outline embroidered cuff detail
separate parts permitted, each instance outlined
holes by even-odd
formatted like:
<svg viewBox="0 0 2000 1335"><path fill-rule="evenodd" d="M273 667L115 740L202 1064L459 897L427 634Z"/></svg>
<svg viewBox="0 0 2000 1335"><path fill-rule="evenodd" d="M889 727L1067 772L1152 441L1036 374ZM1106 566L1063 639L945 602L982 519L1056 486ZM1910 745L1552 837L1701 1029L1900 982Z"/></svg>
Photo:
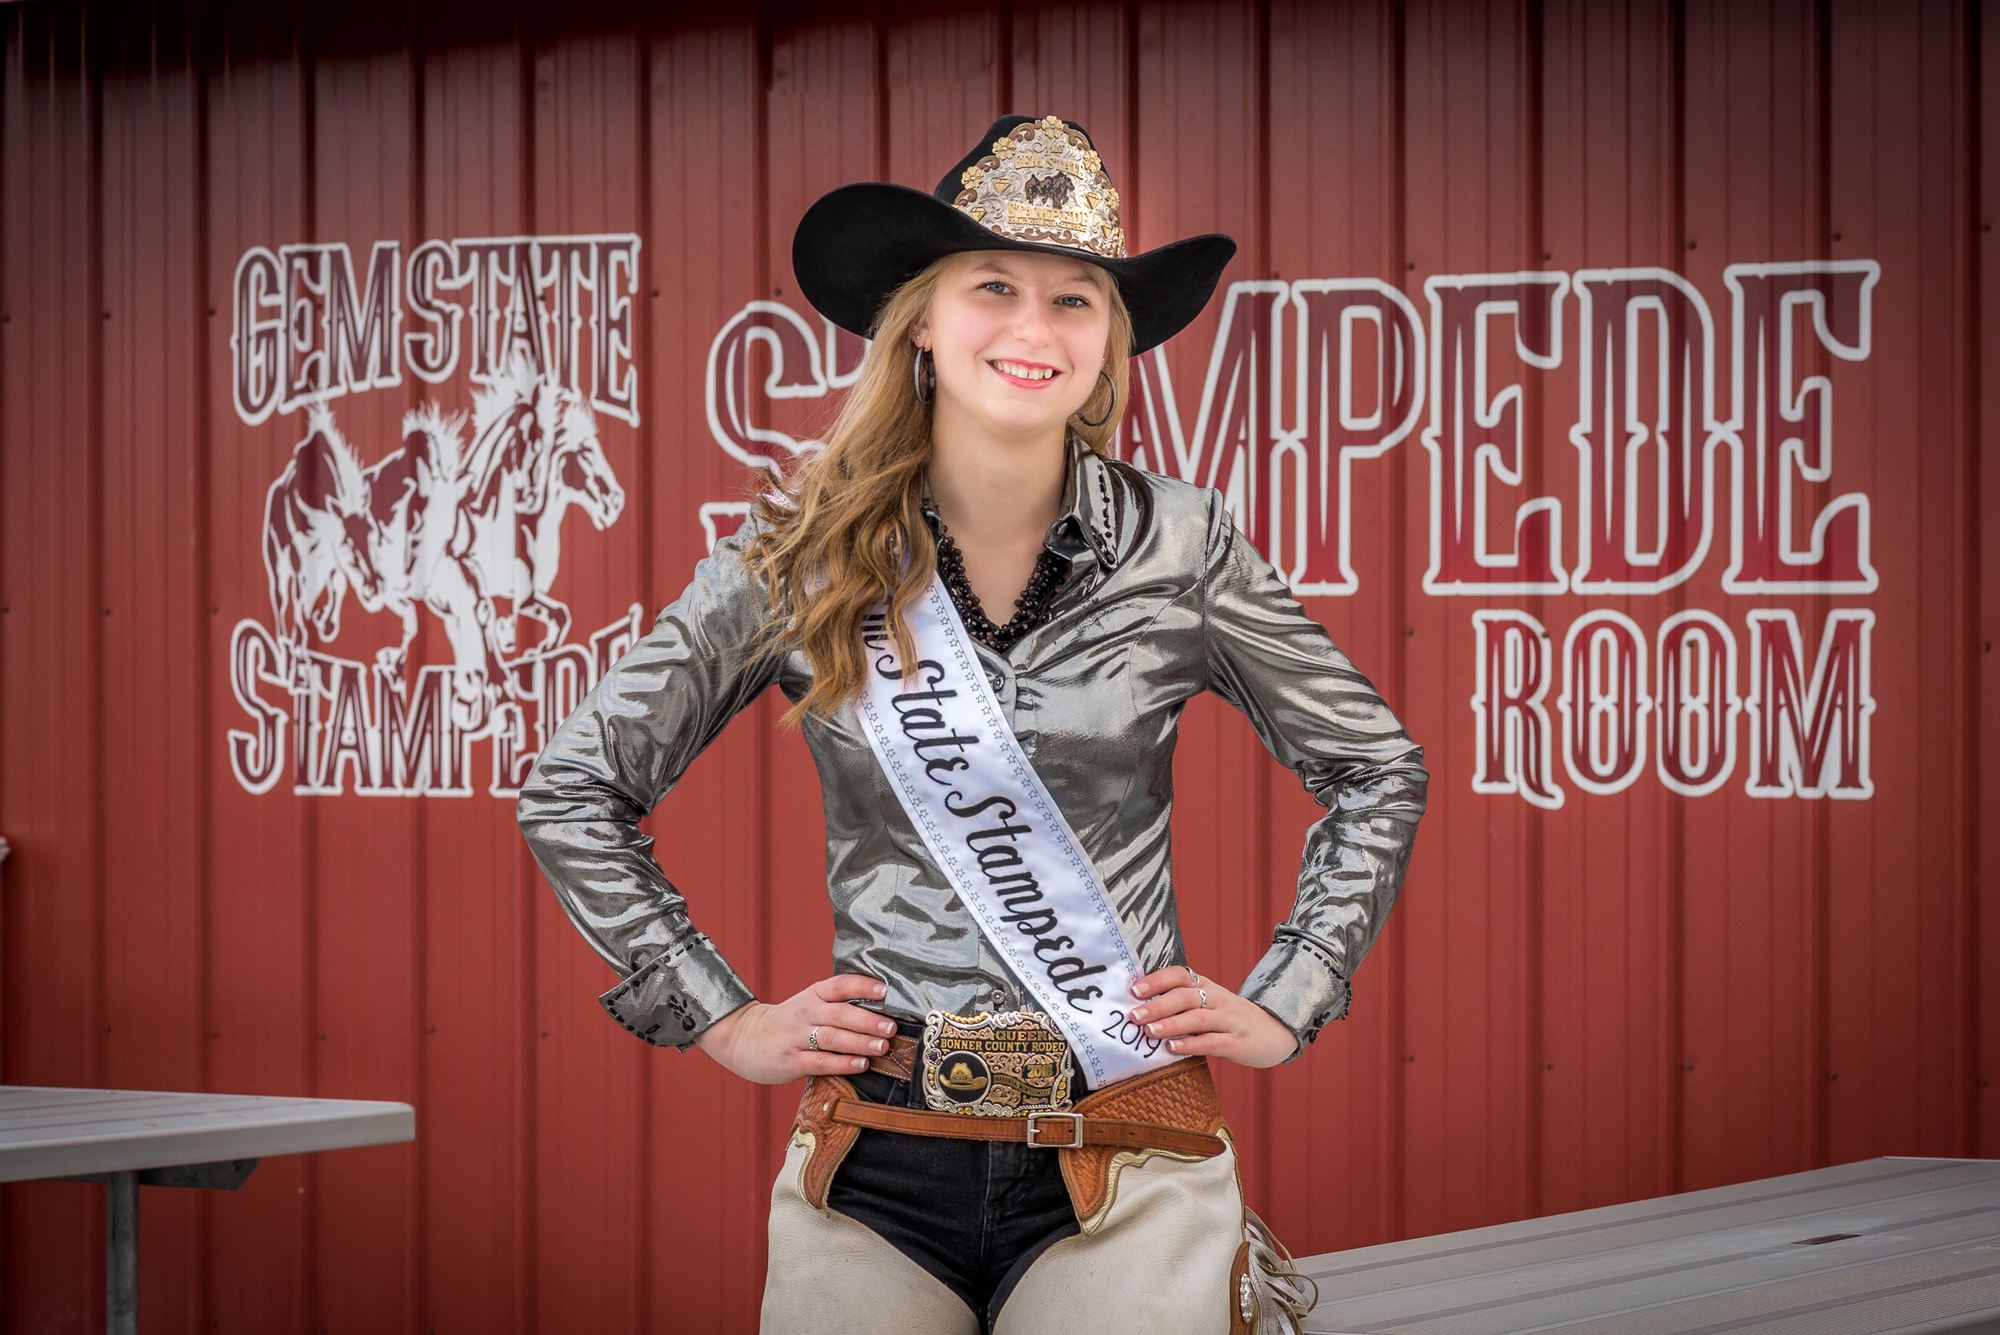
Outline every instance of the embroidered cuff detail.
<svg viewBox="0 0 2000 1335"><path fill-rule="evenodd" d="M598 998L601 1006L624 1027L652 1044L687 1051L712 1024L757 998L703 932L693 929Z"/></svg>

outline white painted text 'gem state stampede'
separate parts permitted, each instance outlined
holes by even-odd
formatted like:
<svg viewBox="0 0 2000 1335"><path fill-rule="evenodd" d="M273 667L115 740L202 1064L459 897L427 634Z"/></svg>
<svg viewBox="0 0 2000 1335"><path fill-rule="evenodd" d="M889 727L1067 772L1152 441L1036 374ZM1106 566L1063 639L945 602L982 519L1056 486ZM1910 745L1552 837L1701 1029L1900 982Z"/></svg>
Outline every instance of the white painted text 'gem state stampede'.
<svg viewBox="0 0 2000 1335"><path fill-rule="evenodd" d="M406 275L412 327L406 334L400 242L375 243L362 284L343 244L251 248L237 264L232 348L237 412L251 426L283 414L258 536L270 622L246 615L233 629L228 657L231 685L247 725L228 731L228 758L240 785L261 794L289 775L293 794L450 795L514 792L557 722L643 631L638 604L599 629L579 628L556 589L566 518L574 510L601 533L621 516L625 496L598 432L602 420L639 421L631 331L639 239L628 234L426 240L411 252ZM435 396L399 395L400 427L382 430L378 413L357 413L358 433L338 420L352 396L401 384L404 364ZM412 663L409 654L428 621L442 631L447 661ZM476 783L471 748L477 738L491 739L489 771ZM470 385L468 409L444 405Z"/></svg>
<svg viewBox="0 0 2000 1335"><path fill-rule="evenodd" d="M1361 586L1351 558L1353 471L1415 435L1428 461L1428 560L1420 587L1433 596L1662 595L1717 558L1724 596L1827 598L1875 593L1868 496L1853 490L1805 514L1794 490L1801 484L1837 485L1832 377L1807 368L1865 361L1870 354L1875 260L1728 264L1722 274L1730 337L1719 347L1710 301L1682 275L1654 267L1431 276L1426 317L1400 289L1372 278L1234 282L1228 287L1191 427L1158 350L1135 360L1121 432L1123 457L1162 473L1223 490L1242 529L1301 595L1354 595ZM1665 787L1688 796L1717 792L1740 767L1750 796L1868 798L1869 772L1871 609L1818 603L1818 646L1807 644L1797 609L1758 606L1739 633L1715 608L1686 608L1647 633L1623 611L1590 608L1571 622L1558 653L1550 630L1528 609L1482 608L1473 613L1474 789L1554 808L1566 798L1558 772L1585 793L1620 793L1650 768ZM751 348L766 348L765 398L815 398L853 383L859 342L775 302L751 301L726 324L709 353L708 412L711 435L732 458L758 465L811 446L751 419ZM1528 395L1567 360L1579 391L1565 433L1578 458L1573 554L1563 540L1564 497L1521 495L1505 532L1488 532L1492 502L1524 488ZM744 507L723 501L702 507L710 529L725 529ZM1542 398L1540 420L1560 424L1567 405ZM1642 470L1650 484L1651 514L1640 513ZM1728 480L1726 513L1717 511L1718 472Z"/></svg>

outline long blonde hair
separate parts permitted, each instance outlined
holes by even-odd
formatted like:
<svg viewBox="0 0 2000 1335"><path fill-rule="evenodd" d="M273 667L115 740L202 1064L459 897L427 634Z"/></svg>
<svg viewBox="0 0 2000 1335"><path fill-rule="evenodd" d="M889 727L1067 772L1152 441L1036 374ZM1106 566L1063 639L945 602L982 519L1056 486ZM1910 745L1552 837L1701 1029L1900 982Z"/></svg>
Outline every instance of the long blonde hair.
<svg viewBox="0 0 2000 1335"><path fill-rule="evenodd" d="M779 637L803 649L813 668L810 691L780 717L784 726L797 727L807 711L826 718L861 692L866 668L861 637L862 618L886 599L899 663L914 659L914 645L903 610L932 583L936 551L921 510L922 473L931 456L930 406L915 398L913 328L925 318L951 256L945 256L903 283L883 303L857 376L831 425L824 449L801 459L778 484L789 505L768 498L768 475L755 474L749 514L762 525L743 549L746 569L765 584L770 606L748 653L764 652ZM1102 286L1111 312L1104 370L1116 388L1116 413L1105 413L1110 394L1100 384L1067 426L1095 452L1107 458L1127 397L1132 318L1109 274ZM1105 419L1099 426L1085 425L1082 416ZM912 558L904 568L899 554L907 548Z"/></svg>

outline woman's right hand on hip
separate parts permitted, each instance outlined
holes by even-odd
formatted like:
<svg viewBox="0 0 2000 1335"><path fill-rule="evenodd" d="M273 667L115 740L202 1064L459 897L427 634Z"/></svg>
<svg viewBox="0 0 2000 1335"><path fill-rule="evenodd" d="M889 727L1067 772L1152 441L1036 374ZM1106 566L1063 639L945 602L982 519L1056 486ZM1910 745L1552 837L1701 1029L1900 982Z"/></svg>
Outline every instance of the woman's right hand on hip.
<svg viewBox="0 0 2000 1335"><path fill-rule="evenodd" d="M758 1083L778 1084L818 1074L852 1075L866 1068L868 1057L885 1053L896 1028L892 1020L852 1003L857 1000L878 1000L886 993L883 981L861 974L838 974L812 984L777 1005L752 1001L714 1023L696 1039L696 1045L733 1073ZM817 1028L817 1051L808 1039Z"/></svg>

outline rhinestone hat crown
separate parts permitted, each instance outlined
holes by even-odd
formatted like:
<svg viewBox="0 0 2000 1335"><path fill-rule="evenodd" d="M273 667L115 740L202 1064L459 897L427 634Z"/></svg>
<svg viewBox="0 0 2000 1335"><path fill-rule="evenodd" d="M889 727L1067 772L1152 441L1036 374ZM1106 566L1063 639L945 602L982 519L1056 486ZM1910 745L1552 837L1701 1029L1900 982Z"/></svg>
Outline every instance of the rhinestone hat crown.
<svg viewBox="0 0 2000 1335"><path fill-rule="evenodd" d="M1021 124L992 143L990 153L963 171L954 206L992 232L1017 241L1056 244L1112 258L1126 257L1125 235L1119 220L1119 196L1084 134L1066 125L1060 117L1051 115Z"/></svg>

